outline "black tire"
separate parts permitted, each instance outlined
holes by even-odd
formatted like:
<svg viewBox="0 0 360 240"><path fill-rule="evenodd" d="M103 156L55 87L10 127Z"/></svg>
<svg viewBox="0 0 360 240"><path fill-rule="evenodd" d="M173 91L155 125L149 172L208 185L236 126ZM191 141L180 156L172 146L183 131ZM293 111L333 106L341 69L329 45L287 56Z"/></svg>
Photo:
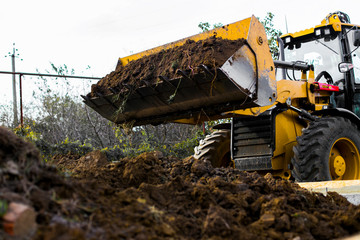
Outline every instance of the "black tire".
<svg viewBox="0 0 360 240"><path fill-rule="evenodd" d="M308 127L304 129L301 136L297 137L297 145L293 147L294 156L291 161L292 165L292 175L296 181L302 182L313 181L344 180L360 179L360 156L359 152L360 146L360 135L357 126L347 119L340 117L324 117L311 122Z"/></svg>
<svg viewBox="0 0 360 240"><path fill-rule="evenodd" d="M230 130L218 130L207 136L202 140L201 139L199 146L195 147L194 152L194 157L201 160L210 161L213 167L224 167L233 166L233 162L231 161L230 146Z"/></svg>

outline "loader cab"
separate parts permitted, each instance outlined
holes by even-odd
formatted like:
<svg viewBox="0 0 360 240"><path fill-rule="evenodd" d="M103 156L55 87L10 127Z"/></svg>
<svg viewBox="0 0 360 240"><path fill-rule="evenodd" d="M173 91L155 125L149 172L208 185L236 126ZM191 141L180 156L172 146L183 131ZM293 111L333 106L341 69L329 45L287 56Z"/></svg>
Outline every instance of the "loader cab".
<svg viewBox="0 0 360 240"><path fill-rule="evenodd" d="M330 80L324 77L319 78L319 82L329 83L338 86L340 91L333 94L331 102L334 107L338 107L345 108L353 112L360 117L360 27L350 24L348 19L343 19L338 15L334 14L329 16L319 25L314 28L292 34L288 34L281 37L284 44L284 49L282 59L288 62L302 62L314 66L315 77L325 71L331 76ZM286 79L298 81L301 80L301 72L287 69L285 75ZM278 79L281 74L276 74Z"/></svg>
<svg viewBox="0 0 360 240"><path fill-rule="evenodd" d="M284 49L285 61L292 62L302 62L314 66L315 77L323 71L327 71L335 81L343 79L344 75L338 71L338 65L342 60L342 54L340 41L340 37L337 33L332 35L329 33L325 36L323 32L330 32L330 29L318 29L315 33L297 38L289 36L285 37L284 42L285 42ZM297 71L288 70L286 72L286 79L293 80L301 80L301 72Z"/></svg>
<svg viewBox="0 0 360 240"><path fill-rule="evenodd" d="M352 101L353 99L353 107L352 111L358 116L360 117L360 28L358 29L353 27L348 30L348 34L346 34L348 39L348 52L346 62L351 63L352 63L351 69L345 73L348 77L348 78L352 79L353 87L354 91Z"/></svg>

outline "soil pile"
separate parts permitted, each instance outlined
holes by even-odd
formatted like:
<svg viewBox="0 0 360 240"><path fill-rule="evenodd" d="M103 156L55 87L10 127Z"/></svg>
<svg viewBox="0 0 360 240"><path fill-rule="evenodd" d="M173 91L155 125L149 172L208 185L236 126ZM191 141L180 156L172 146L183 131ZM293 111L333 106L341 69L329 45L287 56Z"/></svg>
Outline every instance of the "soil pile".
<svg viewBox="0 0 360 240"><path fill-rule="evenodd" d="M75 185L60 175L55 167L44 164L41 160L39 152L34 145L19 138L13 133L4 128L0 127L0 201L10 203L12 202L24 204L33 208L37 212L36 221L38 226L38 230L45 226L48 228L53 221L62 221L66 218L80 217L84 214L71 204L76 198ZM39 231L30 233L26 236L19 236L11 237L0 228L0 239L24 239L37 238Z"/></svg>
<svg viewBox="0 0 360 240"><path fill-rule="evenodd" d="M85 156L54 156L53 163L66 172L65 177L57 173L54 167L41 164L36 149L8 132L3 132L0 140L1 152L1 196L11 201L19 201L33 206L37 213L38 231L30 238L35 239L240 239L280 239L332 239L360 232L360 207L352 205L344 198L335 193L330 193L326 196L308 191L288 181L274 179L270 174L263 177L255 173L249 173L227 168L213 168L208 162L198 161L191 157L182 160L171 157L165 157L160 153L145 153L135 158L124 158L115 163L107 162L104 154L99 151L92 152ZM9 161L13 162L17 167L8 168Z"/></svg>
<svg viewBox="0 0 360 240"><path fill-rule="evenodd" d="M143 57L137 60L132 61L124 66L120 66L115 70L100 80L96 85L92 85L90 97L95 97L97 92L104 95L112 93L109 89L110 87L117 92L129 91L128 89L122 85L130 85L136 88L138 87L161 82L158 76L164 76L170 79L177 77L176 70L179 69L186 71L191 74L194 74L198 72L198 66L204 64L212 68L219 67L241 47L244 43L244 39L232 40L228 40L220 38L212 37L207 39L198 41L189 40L188 39L184 45L165 50L158 53Z"/></svg>

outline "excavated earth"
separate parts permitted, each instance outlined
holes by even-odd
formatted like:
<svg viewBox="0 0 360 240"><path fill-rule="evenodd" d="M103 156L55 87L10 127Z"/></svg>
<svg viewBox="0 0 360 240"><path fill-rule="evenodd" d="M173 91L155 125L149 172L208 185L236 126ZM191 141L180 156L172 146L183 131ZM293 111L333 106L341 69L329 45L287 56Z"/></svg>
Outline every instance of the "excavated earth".
<svg viewBox="0 0 360 240"><path fill-rule="evenodd" d="M199 41L187 40L184 45L161 51L158 53L146 56L130 62L124 66L118 66L116 70L107 75L96 84L92 85L91 92L88 97L96 97L98 93L106 95L111 93L110 88L117 92L125 92L129 89L123 85L134 88L154 84L161 82L159 76L163 76L169 79L180 77L175 70L180 69L186 71L190 74L196 74L199 70L198 66L203 64L213 69L224 64L226 60L234 54L244 43L244 39L230 40L214 37Z"/></svg>
<svg viewBox="0 0 360 240"><path fill-rule="evenodd" d="M105 154L99 151L91 152L85 156L65 155L55 155L50 163L44 164L40 159L37 149L0 127L0 196L3 200L20 202L32 206L37 214L36 221L38 225L37 231L26 239L334 239L360 232L360 207L352 205L344 197L331 192L325 196L321 194L310 192L289 181L275 179L269 174L264 177L254 173L243 172L229 168L214 168L207 162L195 160L192 156L185 159L165 157L159 152L145 153L137 157L120 159L116 162L109 162ZM12 239L4 232L0 229L0 239Z"/></svg>

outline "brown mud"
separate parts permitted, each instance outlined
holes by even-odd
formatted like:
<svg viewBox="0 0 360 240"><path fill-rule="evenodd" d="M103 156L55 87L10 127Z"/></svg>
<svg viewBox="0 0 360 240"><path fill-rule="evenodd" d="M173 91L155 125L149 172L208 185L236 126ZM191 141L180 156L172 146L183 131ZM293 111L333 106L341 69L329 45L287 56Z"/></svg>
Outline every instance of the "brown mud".
<svg viewBox="0 0 360 240"><path fill-rule="evenodd" d="M234 54L244 43L244 39L232 40L228 40L220 38L212 37L207 39L198 41L188 40L184 45L175 47L167 50L161 51L159 53L146 56L130 62L124 66L120 66L114 71L104 77L96 84L92 85L90 97L95 97L97 92L104 95L110 94L112 92L108 89L112 87L115 91L120 92L127 91L127 88L123 86L123 84L132 86L136 88L150 84L155 84L163 81L158 78L160 76L164 76L170 79L178 77L176 70L179 69L187 71L191 74L194 74L198 72L198 67L202 64L206 65L211 68L219 67L224 64L226 60Z"/></svg>
<svg viewBox="0 0 360 240"><path fill-rule="evenodd" d="M6 130L0 128L0 197L9 201L21 202L32 206L37 213L37 231L27 239L254 239L333 239L360 232L360 207L352 205L343 197L335 193L324 195L310 192L289 181L275 179L269 174L264 177L254 173L249 173L227 168L213 168L208 162L198 161L191 157L184 159L166 157L157 152L143 154L135 158L125 158L113 163L108 162L105 155L97 150L84 156L62 155L53 156L52 164L42 164L37 150L30 144L25 142ZM8 235L0 230L0 239L7 239Z"/></svg>

